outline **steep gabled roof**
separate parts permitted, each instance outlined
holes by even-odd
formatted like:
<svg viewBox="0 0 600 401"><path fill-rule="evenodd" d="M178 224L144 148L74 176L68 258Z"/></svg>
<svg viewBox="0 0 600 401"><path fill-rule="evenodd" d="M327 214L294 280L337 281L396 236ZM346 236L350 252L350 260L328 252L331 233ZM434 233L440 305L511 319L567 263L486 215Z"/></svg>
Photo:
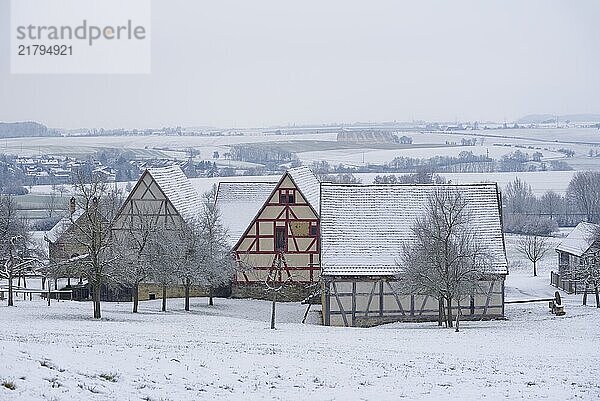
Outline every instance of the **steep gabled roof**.
<svg viewBox="0 0 600 401"><path fill-rule="evenodd" d="M293 168L286 171L291 177L293 181L317 214L319 213L320 207L320 183L316 176L308 167L302 166L301 167Z"/></svg>
<svg viewBox="0 0 600 401"><path fill-rule="evenodd" d="M202 207L201 197L194 188L189 180L178 166L167 166L169 167L149 168L147 171L157 184L182 218L187 221L197 218Z"/></svg>
<svg viewBox="0 0 600 401"><path fill-rule="evenodd" d="M565 252L580 257L587 252L594 243L594 238L597 233L600 233L600 225L584 222L582 222L577 225L559 245L555 249L558 251Z"/></svg>
<svg viewBox="0 0 600 401"><path fill-rule="evenodd" d="M380 276L397 274L399 270L396 262L402 245L413 238L412 227L417 218L421 216L429 196L438 188L451 186L433 185L355 185L321 184L321 262L323 275L371 275ZM451 187L459 190L464 198L472 221L471 227L474 231L475 239L489 251L492 261L489 273L508 274L499 204L499 195L496 184L452 185Z"/></svg>
<svg viewBox="0 0 600 401"><path fill-rule="evenodd" d="M228 231L229 242L233 245L239 240L253 220L263 205L268 201L269 197L275 188L277 184L276 182L220 182L218 188L216 200L216 206L220 210L222 223Z"/></svg>
<svg viewBox="0 0 600 401"><path fill-rule="evenodd" d="M66 215L53 226L52 229L45 233L44 238L47 242L54 243L59 240L62 235L72 226L70 215ZM81 217L83 213L83 209L78 209L73 214L73 221L77 221Z"/></svg>

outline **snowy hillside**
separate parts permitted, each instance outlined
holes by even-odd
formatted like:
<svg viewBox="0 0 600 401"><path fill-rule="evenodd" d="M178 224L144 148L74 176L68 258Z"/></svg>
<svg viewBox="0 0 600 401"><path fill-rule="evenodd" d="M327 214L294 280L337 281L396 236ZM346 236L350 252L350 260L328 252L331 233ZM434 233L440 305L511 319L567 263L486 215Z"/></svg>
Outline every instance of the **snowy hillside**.
<svg viewBox="0 0 600 401"><path fill-rule="evenodd" d="M367 329L326 327L314 324L300 324L305 307L298 304L279 305L278 330L268 329L269 301L218 299L214 307L206 307L206 299L193 299L191 313L183 312L182 300L170 301L171 312L159 313L159 301L142 302L138 315L130 314L130 303L103 303L104 317L101 322L91 319L91 304L65 301L46 307L43 301L19 301L15 308L1 308L3 327L0 333L0 382L14 385L14 391L0 385L0 400L73 399L88 400L279 399L342 400L365 399L419 399L544 398L556 399L595 398L600 396L600 385L597 379L600 368L600 333L592 322L600 318L600 309L579 306L580 299L568 296L566 301L567 315L560 318L549 313L546 303L507 305L507 321L464 322L460 333L438 327L434 324L393 324ZM552 292L546 278L523 280L525 274L518 274L507 280L507 286L531 282ZM318 322L318 313L310 312L313 323ZM508 294L519 294L508 288Z"/></svg>

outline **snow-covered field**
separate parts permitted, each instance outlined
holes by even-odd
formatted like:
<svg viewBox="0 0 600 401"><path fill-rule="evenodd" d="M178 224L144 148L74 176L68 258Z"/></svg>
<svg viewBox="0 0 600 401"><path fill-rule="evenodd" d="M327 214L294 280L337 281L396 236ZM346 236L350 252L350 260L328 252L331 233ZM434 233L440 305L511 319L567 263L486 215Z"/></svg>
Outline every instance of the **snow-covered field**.
<svg viewBox="0 0 600 401"><path fill-rule="evenodd" d="M217 299L214 307L206 306L206 299L192 299L192 312L184 313L182 300L170 300L168 313L159 312L159 301L141 302L141 313L133 315L128 303L103 303L104 317L100 322L91 319L91 303L63 301L46 308L44 301L18 301L15 308L0 307L0 383L14 383L14 391L0 385L0 400L99 400L276 399L344 400L363 399L494 399L503 398L594 399L600 396L600 329L600 309L579 306L579 297L565 296L567 316L559 317L549 314L546 302L506 305L507 321L463 322L459 333L430 324L392 324L366 329L317 326L318 312L311 312L311 324L300 324L304 307L297 304L280 304L278 311L278 330L269 330L268 325L270 303L266 301ZM545 275L533 280L526 271L517 271L507 279L507 298L518 299L531 295L545 296L554 292ZM525 294L514 290L514 286L526 286L536 294Z"/></svg>

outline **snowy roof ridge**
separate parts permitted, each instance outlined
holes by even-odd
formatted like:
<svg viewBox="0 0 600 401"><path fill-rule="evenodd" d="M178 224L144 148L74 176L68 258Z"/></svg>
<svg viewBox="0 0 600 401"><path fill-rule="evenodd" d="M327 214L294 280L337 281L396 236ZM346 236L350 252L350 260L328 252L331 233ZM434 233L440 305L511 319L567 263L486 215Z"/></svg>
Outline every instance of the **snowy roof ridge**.
<svg viewBox="0 0 600 401"><path fill-rule="evenodd" d="M197 218L202 206L202 202L200 194L196 191L190 181L185 175L179 166L169 166L167 167L160 167L150 168L146 170L158 185L175 209L181 216L186 221L192 220Z"/></svg>
<svg viewBox="0 0 600 401"><path fill-rule="evenodd" d="M220 210L223 226L227 229L229 241L233 245L239 240L258 213L263 205L267 202L269 197L277 185L277 182L253 182L245 181L243 182L220 182L217 189L216 206Z"/></svg>
<svg viewBox="0 0 600 401"><path fill-rule="evenodd" d="M72 226L71 219L71 215L67 213L64 217L59 220L51 229L44 234L45 240L51 243L54 243L59 240L62 235ZM83 213L83 209L79 209L74 212L72 217L73 221L77 221Z"/></svg>
<svg viewBox="0 0 600 401"><path fill-rule="evenodd" d="M302 166L286 170L298 188L317 214L319 213L320 207L320 182L311 169L305 166Z"/></svg>
<svg viewBox="0 0 600 401"><path fill-rule="evenodd" d="M507 274L508 270L501 221L497 184L441 185L388 184L380 185L340 184L322 183L321 188L321 262L323 275L393 275L398 273L399 269L396 263L402 244L413 237L411 229L416 219L420 216L430 194L438 188L454 188L460 190L467 203L467 207L473 221L471 224L476 240L490 251L492 261L489 273Z"/></svg>
<svg viewBox="0 0 600 401"><path fill-rule="evenodd" d="M594 243L594 237L595 233L600 232L600 225L586 222L580 222L554 250L564 252L580 257L587 252Z"/></svg>

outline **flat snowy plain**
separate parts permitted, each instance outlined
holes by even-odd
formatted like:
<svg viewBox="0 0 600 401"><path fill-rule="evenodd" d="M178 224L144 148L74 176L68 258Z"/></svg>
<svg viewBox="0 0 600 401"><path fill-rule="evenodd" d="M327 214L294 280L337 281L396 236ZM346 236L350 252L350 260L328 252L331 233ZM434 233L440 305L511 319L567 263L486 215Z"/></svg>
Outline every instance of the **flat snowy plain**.
<svg viewBox="0 0 600 401"><path fill-rule="evenodd" d="M279 304L278 309L278 329L270 331L268 323L270 303L265 301L217 299L215 306L209 307L205 298L192 299L192 312L183 311L183 300L169 300L170 312L159 313L159 301L141 302L140 314L131 314L129 303L103 303L103 319L95 322L91 317L91 304L67 301L55 302L48 308L43 301L18 301L15 308L0 306L0 382L14 383L14 391L0 385L0 400L108 400L301 399L305 400L478 399L597 399L600 395L600 308L580 306L582 296L565 296L567 316L559 317L549 314L547 302L506 305L506 321L463 322L459 333L438 327L433 323L396 323L367 329L318 326L318 311L311 312L310 324L300 324L305 307L298 304ZM506 299L525 299L551 296L555 289L547 284L554 255L549 255L540 268L540 277L532 278L529 266L514 254L515 238L507 238L508 255L516 260L506 283Z"/></svg>

